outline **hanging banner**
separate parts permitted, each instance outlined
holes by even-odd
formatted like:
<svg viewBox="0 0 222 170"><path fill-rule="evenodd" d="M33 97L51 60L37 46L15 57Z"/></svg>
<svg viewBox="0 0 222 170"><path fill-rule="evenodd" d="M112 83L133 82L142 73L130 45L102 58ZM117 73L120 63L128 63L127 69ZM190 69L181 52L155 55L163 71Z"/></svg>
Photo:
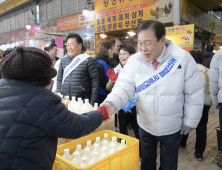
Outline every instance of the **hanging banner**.
<svg viewBox="0 0 222 170"><path fill-rule="evenodd" d="M155 1L145 0L141 1L131 0L105 1L102 4L100 0L95 0L95 33L99 33L112 31L124 29L135 28L139 27L143 21L151 19L153 20L157 20L164 23L173 22L173 1L171 0L161 0Z"/></svg>
<svg viewBox="0 0 222 170"><path fill-rule="evenodd" d="M52 22L48 22L40 24L40 32L48 33L52 32L56 32L57 28L56 30L56 21L50 21Z"/></svg>
<svg viewBox="0 0 222 170"><path fill-rule="evenodd" d="M203 11L191 3L187 0L182 0L181 3L181 11L182 15L181 16L181 20L183 20L192 24L209 32L212 33L216 34L217 33L221 33L222 31L222 23L218 21L214 18Z"/></svg>
<svg viewBox="0 0 222 170"><path fill-rule="evenodd" d="M166 38L169 38L170 40L178 45L185 50L189 52L189 51L193 49L194 39L194 24L189 24L191 25L183 25L171 27L166 27Z"/></svg>
<svg viewBox="0 0 222 170"><path fill-rule="evenodd" d="M87 26L92 25L94 25L94 11L91 11L89 15L87 17L83 15L82 14L69 17L58 20L57 21L57 32L65 31Z"/></svg>
<svg viewBox="0 0 222 170"><path fill-rule="evenodd" d="M63 48L63 37L55 37L55 43L57 46L57 48Z"/></svg>

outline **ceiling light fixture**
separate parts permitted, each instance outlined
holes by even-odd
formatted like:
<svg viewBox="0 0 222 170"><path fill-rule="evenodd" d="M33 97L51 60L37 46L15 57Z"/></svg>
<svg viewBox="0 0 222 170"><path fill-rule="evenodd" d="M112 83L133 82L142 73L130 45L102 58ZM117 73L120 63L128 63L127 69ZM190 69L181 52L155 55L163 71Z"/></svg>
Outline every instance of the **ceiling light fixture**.
<svg viewBox="0 0 222 170"><path fill-rule="evenodd" d="M129 39L129 37L127 36L124 38Z"/></svg>
<svg viewBox="0 0 222 170"><path fill-rule="evenodd" d="M85 7L82 12L82 13L84 16L88 16L89 14L90 10L94 10L94 2L93 4L92 0L86 0Z"/></svg>
<svg viewBox="0 0 222 170"><path fill-rule="evenodd" d="M31 25L26 25L26 29L29 29L27 30L31 29Z"/></svg>
<svg viewBox="0 0 222 170"><path fill-rule="evenodd" d="M105 38L108 36L104 34L100 34L100 37L104 39Z"/></svg>
<svg viewBox="0 0 222 170"><path fill-rule="evenodd" d="M128 32L127 33L131 36L137 35L136 34L136 33L132 31Z"/></svg>

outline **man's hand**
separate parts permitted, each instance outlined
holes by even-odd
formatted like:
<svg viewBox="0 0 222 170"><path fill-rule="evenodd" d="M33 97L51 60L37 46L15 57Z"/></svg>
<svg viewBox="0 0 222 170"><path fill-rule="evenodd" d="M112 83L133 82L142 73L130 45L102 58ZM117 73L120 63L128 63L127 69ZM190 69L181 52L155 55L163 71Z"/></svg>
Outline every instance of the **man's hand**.
<svg viewBox="0 0 222 170"><path fill-rule="evenodd" d="M118 71L116 75L113 67L112 69L108 70L107 76L109 77L112 82L116 81L118 77Z"/></svg>
<svg viewBox="0 0 222 170"><path fill-rule="evenodd" d="M182 135L186 135L191 132L194 128L189 127L183 124L181 130L180 134Z"/></svg>
<svg viewBox="0 0 222 170"><path fill-rule="evenodd" d="M109 118L110 120L114 111L114 109L112 105L110 103L106 102L99 105L101 106L98 107L102 108L100 107L106 107L107 110L109 114Z"/></svg>

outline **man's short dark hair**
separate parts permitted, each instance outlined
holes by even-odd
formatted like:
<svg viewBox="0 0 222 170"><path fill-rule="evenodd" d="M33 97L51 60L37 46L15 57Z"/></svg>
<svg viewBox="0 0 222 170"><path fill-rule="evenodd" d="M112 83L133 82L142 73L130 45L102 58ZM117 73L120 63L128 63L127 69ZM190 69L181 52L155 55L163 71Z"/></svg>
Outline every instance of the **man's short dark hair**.
<svg viewBox="0 0 222 170"><path fill-rule="evenodd" d="M121 44L120 47L119 51L122 50L126 51L131 55L136 53L136 51L135 47L131 44Z"/></svg>
<svg viewBox="0 0 222 170"><path fill-rule="evenodd" d="M81 52L84 53L85 53L86 49L85 45L84 47L83 45L82 48Z"/></svg>
<svg viewBox="0 0 222 170"><path fill-rule="evenodd" d="M211 53L214 49L215 48L211 45L212 46L207 46L206 49L206 51L210 51Z"/></svg>
<svg viewBox="0 0 222 170"><path fill-rule="evenodd" d="M66 38L66 42L67 42L69 38L75 38L77 43L80 44L81 43L83 47L83 40L79 34L71 33L69 34L68 34Z"/></svg>
<svg viewBox="0 0 222 170"><path fill-rule="evenodd" d="M47 47L48 49L48 51L54 49L52 48L56 47L58 46L56 44L51 44Z"/></svg>
<svg viewBox="0 0 222 170"><path fill-rule="evenodd" d="M5 52L4 50L3 57L5 57L13 51L14 50L6 50Z"/></svg>
<svg viewBox="0 0 222 170"><path fill-rule="evenodd" d="M191 50L190 53L196 62L196 63L201 64L202 64L204 60L204 56L202 51L198 50Z"/></svg>
<svg viewBox="0 0 222 170"><path fill-rule="evenodd" d="M47 51L48 53L48 47L46 47L45 46L44 51Z"/></svg>
<svg viewBox="0 0 222 170"><path fill-rule="evenodd" d="M104 42L100 45L100 49L99 53L100 53L106 57L108 58L108 51L110 48L111 50L113 46L112 43L108 42Z"/></svg>
<svg viewBox="0 0 222 170"><path fill-rule="evenodd" d="M143 22L141 26L138 29L138 34L143 31L148 29L151 28L154 30L156 38L157 38L157 42L158 41L164 36L165 36L166 32L165 28L163 24L164 23L162 23L158 21L150 20L146 20L148 21Z"/></svg>
<svg viewBox="0 0 222 170"><path fill-rule="evenodd" d="M120 40L119 38L114 38L110 40L110 44L111 42L114 46L116 42L116 40L117 40L121 41Z"/></svg>

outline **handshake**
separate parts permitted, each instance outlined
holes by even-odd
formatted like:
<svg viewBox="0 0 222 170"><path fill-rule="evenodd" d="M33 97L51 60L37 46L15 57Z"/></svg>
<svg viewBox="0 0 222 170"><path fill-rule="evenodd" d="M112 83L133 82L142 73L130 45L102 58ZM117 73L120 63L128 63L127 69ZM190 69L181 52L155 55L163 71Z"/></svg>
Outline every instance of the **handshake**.
<svg viewBox="0 0 222 170"><path fill-rule="evenodd" d="M102 103L97 111L98 111L102 114L103 118L103 121L105 121L111 118L114 111L113 105L112 107L108 102L104 102L106 103Z"/></svg>

